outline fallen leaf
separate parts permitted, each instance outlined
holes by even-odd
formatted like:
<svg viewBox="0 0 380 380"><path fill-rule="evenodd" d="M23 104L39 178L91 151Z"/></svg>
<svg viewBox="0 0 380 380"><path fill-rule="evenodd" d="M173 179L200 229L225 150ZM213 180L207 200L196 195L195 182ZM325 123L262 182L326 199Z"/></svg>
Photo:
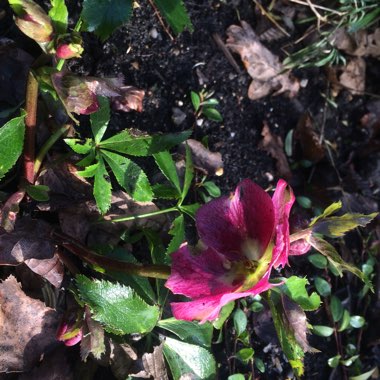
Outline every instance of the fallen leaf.
<svg viewBox="0 0 380 380"><path fill-rule="evenodd" d="M0 225L5 231L9 232L13 231L16 222L19 209L19 205L23 199L25 195L25 190L19 190L10 196L0 210Z"/></svg>
<svg viewBox="0 0 380 380"><path fill-rule="evenodd" d="M223 162L221 153L217 152L212 152L207 148L200 142L196 140L192 139L188 139L178 147L178 151L180 154L185 156L186 152L186 145L190 148L193 164L195 168L209 175L215 175L219 176L223 175Z"/></svg>
<svg viewBox="0 0 380 380"><path fill-rule="evenodd" d="M110 364L113 375L119 380L123 380L127 378L130 374L130 369L133 361L137 360L137 355L132 347L126 343L120 344L116 342L111 340L110 342L111 352L109 359Z"/></svg>
<svg viewBox="0 0 380 380"><path fill-rule="evenodd" d="M314 128L313 122L309 114L307 113L302 115L297 124L295 137L299 140L303 153L303 158L311 161L315 163L320 161L324 158L325 150L323 146L320 141L320 139Z"/></svg>
<svg viewBox="0 0 380 380"><path fill-rule="evenodd" d="M279 176L288 179L292 177L292 173L287 160L284 150L283 142L280 136L274 135L271 132L267 122L264 120L264 125L261 134L264 137L260 144L261 149L265 150L272 158L276 160L276 166Z"/></svg>
<svg viewBox="0 0 380 380"><path fill-rule="evenodd" d="M353 95L358 94L362 94L365 90L365 82L366 64L364 58L358 57L350 60L347 65L343 67L343 71L339 78L339 81L341 85L352 93Z"/></svg>
<svg viewBox="0 0 380 380"><path fill-rule="evenodd" d="M45 306L43 302L29 297L25 295L15 277L10 276L0 284L0 303L1 307L0 312L0 372L19 372L30 371L40 360L42 355L59 343L55 340L55 334L58 323L58 316L56 311Z"/></svg>
<svg viewBox="0 0 380 380"><path fill-rule="evenodd" d="M29 259L50 259L53 257L55 250L55 245L50 239L51 226L47 223L41 220L33 220L28 217L24 217L17 221L13 232L9 233L0 230L0 265L18 265Z"/></svg>
<svg viewBox="0 0 380 380"><path fill-rule="evenodd" d="M284 73L285 70L278 57L271 52L260 42L259 38L248 23L242 21L241 26L233 25L228 28L226 33L228 37L226 46L234 52L240 54L242 60L244 65L252 79L251 85L248 90L248 97L253 100L257 100L270 94L277 95L282 93L286 93L291 97L295 96L298 92L300 87L298 80L291 78L288 73Z"/></svg>

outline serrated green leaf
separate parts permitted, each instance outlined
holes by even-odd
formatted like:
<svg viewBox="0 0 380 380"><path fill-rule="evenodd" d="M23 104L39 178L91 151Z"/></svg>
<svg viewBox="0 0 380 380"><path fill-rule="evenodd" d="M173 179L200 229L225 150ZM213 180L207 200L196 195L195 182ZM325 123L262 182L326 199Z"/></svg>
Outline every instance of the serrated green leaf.
<svg viewBox="0 0 380 380"><path fill-rule="evenodd" d="M151 201L153 197L153 193L147 177L143 170L139 166L129 159L120 155L105 150L101 150L101 154L109 165L119 185L125 189L127 193L131 195L136 201Z"/></svg>
<svg viewBox="0 0 380 380"><path fill-rule="evenodd" d="M233 301L230 302L224 306L222 308L217 319L212 322L214 328L220 330L227 319L231 314L235 306L235 302Z"/></svg>
<svg viewBox="0 0 380 380"><path fill-rule="evenodd" d="M106 331L119 335L134 333L145 333L150 331L155 327L159 317L159 310L157 306L151 306L136 295L132 288L118 284L114 284L108 281L92 280L82 275L76 276L76 282L81 300L89 306L93 314L93 318L102 324Z"/></svg>
<svg viewBox="0 0 380 380"><path fill-rule="evenodd" d="M107 171L104 162L100 156L98 166L95 172L93 192L96 202L97 206L102 214L105 214L111 206L111 199L112 195L111 190L112 189L111 184L109 180Z"/></svg>
<svg viewBox="0 0 380 380"><path fill-rule="evenodd" d="M159 184L154 184L156 185L152 185L153 197L157 199L165 199L176 200L181 196L178 193L177 189L169 185Z"/></svg>
<svg viewBox="0 0 380 380"><path fill-rule="evenodd" d="M330 306L332 317L334 322L338 322L342 319L344 311L344 309L341 302L339 298L333 295L331 298Z"/></svg>
<svg viewBox="0 0 380 380"><path fill-rule="evenodd" d="M182 191L181 196L181 200L180 204L183 202L187 195L191 185L194 175L194 169L192 160L191 151L188 145L186 145L186 156L185 173L184 182Z"/></svg>
<svg viewBox="0 0 380 380"><path fill-rule="evenodd" d="M24 137L25 129L25 125L24 120L25 114L24 112L21 116L14 118L8 122L0 128L0 181L8 171L14 166L22 152L23 148Z"/></svg>
<svg viewBox="0 0 380 380"><path fill-rule="evenodd" d="M100 142L99 146L103 149L109 150L125 154L137 156L149 156L169 149L174 146L179 144L189 138L191 131L186 131L174 134L170 133L162 135L146 136L148 135L132 135L128 130L124 130L108 139Z"/></svg>
<svg viewBox="0 0 380 380"><path fill-rule="evenodd" d="M170 319L165 319L158 322L158 326L171 332L176 335L182 340L188 343L193 344L199 345L205 347L210 347L212 339L213 327L211 323L207 322L203 324L199 324L198 322L192 322L180 320L173 318L168 318Z"/></svg>
<svg viewBox="0 0 380 380"><path fill-rule="evenodd" d="M233 320L236 333L237 336L241 335L246 329L247 327L248 322L246 314L240 309L236 309L234 313L233 314Z"/></svg>
<svg viewBox="0 0 380 380"><path fill-rule="evenodd" d="M93 144L91 139L86 139L86 140L83 144L81 139L73 138L67 138L63 140L75 153L82 154L88 154L91 150L93 148Z"/></svg>
<svg viewBox="0 0 380 380"><path fill-rule="evenodd" d="M316 236L312 236L309 241L311 245L328 259L340 273L342 276L342 271L346 270L352 273L358 277L368 286L372 289L372 285L369 281L367 277L356 267L344 261L332 245L323 239Z"/></svg>
<svg viewBox="0 0 380 380"><path fill-rule="evenodd" d="M331 287L329 283L324 279L318 276L316 276L314 280L314 283L317 290L320 295L324 297L328 297L331 293Z"/></svg>
<svg viewBox="0 0 380 380"><path fill-rule="evenodd" d="M95 176L97 170L99 165L99 163L95 163L95 164L88 166L83 170L81 171L77 171L76 174L80 176L85 178L89 178Z"/></svg>
<svg viewBox="0 0 380 380"><path fill-rule="evenodd" d="M201 102L200 97L196 92L192 91L191 92L191 100L195 111L198 111Z"/></svg>
<svg viewBox="0 0 380 380"><path fill-rule="evenodd" d="M180 183L175 164L171 155L168 151L163 151L153 155L157 165L166 178L168 179L178 192L178 196L181 192Z"/></svg>
<svg viewBox="0 0 380 380"><path fill-rule="evenodd" d="M333 203L324 210L322 214L313 219L310 223L309 226L312 226L317 222L333 214L339 210L342 206L342 202L340 201Z"/></svg>
<svg viewBox="0 0 380 380"><path fill-rule="evenodd" d="M90 150L89 154L80 161L76 163L76 165L82 167L86 167L90 165L94 161L96 157L96 153L95 149L91 149L93 150Z"/></svg>
<svg viewBox="0 0 380 380"><path fill-rule="evenodd" d="M319 325L315 325L311 327L314 334L320 336L324 337L328 337L332 335L334 331L334 329L328 326Z"/></svg>
<svg viewBox="0 0 380 380"><path fill-rule="evenodd" d="M360 214L345 214L341 216L335 216L321 219L313 224L313 232L332 238L341 237L347 232L351 230L360 226L363 227L372 221L379 213L373 213L368 215Z"/></svg>
<svg viewBox="0 0 380 380"><path fill-rule="evenodd" d="M187 205L183 205L179 206L179 208L181 211L181 212L185 213L195 220L195 217L197 210L202 206L198 203L193 203L195 204Z"/></svg>
<svg viewBox="0 0 380 380"><path fill-rule="evenodd" d="M173 225L169 232L169 234L173 236L168 246L166 253L170 254L174 252L178 249L185 239L185 228L184 217L181 213L173 222Z"/></svg>
<svg viewBox="0 0 380 380"><path fill-rule="evenodd" d="M100 109L96 112L91 114L90 117L91 123L91 127L95 142L98 144L102 139L107 129L110 118L110 109L109 102L108 98L104 97L97 97L100 107Z"/></svg>
<svg viewBox="0 0 380 380"><path fill-rule="evenodd" d="M54 31L58 34L62 34L66 33L68 20L68 11L64 0L50 0L52 6L48 14L52 21L54 26Z"/></svg>
<svg viewBox="0 0 380 380"><path fill-rule="evenodd" d="M301 278L296 276L292 276L288 278L282 288L285 294L291 299L295 302L304 310L309 311L316 310L320 305L321 300L318 294L314 292L309 296L305 286L310 283L308 281L306 278Z"/></svg>
<svg viewBox="0 0 380 380"><path fill-rule="evenodd" d="M49 187L44 185L27 185L26 187L26 191L31 198L37 201L43 202L44 201L48 201L49 199L48 190L49 192Z"/></svg>
<svg viewBox="0 0 380 380"><path fill-rule="evenodd" d="M104 41L113 33L113 31L128 21L132 12L132 0L83 0L83 9L81 15L81 17L85 24L84 26L87 31L93 32Z"/></svg>
<svg viewBox="0 0 380 380"><path fill-rule="evenodd" d="M219 111L217 109L210 107L204 107L202 110L202 114L210 120L218 122L222 122L223 120L223 118Z"/></svg>
<svg viewBox="0 0 380 380"><path fill-rule="evenodd" d="M214 380L216 377L216 364L213 355L206 349L202 347L166 337L164 343L164 354L172 373L174 380L179 380L182 375L191 374L193 380Z"/></svg>
<svg viewBox="0 0 380 380"><path fill-rule="evenodd" d="M153 0L159 10L165 18L175 33L176 34L180 34L186 27L189 31L193 31L193 26L189 17L185 6L182 0Z"/></svg>

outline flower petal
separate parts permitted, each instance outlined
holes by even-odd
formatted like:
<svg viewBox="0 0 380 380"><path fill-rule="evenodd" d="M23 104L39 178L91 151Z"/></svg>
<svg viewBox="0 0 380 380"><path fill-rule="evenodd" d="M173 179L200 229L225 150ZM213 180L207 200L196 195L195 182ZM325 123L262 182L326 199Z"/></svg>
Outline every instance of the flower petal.
<svg viewBox="0 0 380 380"><path fill-rule="evenodd" d="M305 254L310 250L311 246L305 239L301 239L293 242L290 246L289 255L293 255L296 256Z"/></svg>
<svg viewBox="0 0 380 380"><path fill-rule="evenodd" d="M287 264L288 260L290 246L289 233L289 215L295 199L292 189L285 181L281 179L278 182L274 193L272 199L274 207L275 217L275 231L276 235L275 242L275 246L273 250L272 263L275 268L279 266L283 267Z"/></svg>
<svg viewBox="0 0 380 380"><path fill-rule="evenodd" d="M224 257L211 248L206 249L199 254L193 254L185 243L179 250L172 254L172 269L171 274L165 285L168 288L175 294L181 294L193 298L197 298L221 293L230 292L237 288L241 284L236 284L232 285L226 281L229 271L229 261Z"/></svg>
<svg viewBox="0 0 380 380"><path fill-rule="evenodd" d="M247 179L238 185L234 195L231 197L222 197L211 201L200 208L197 213L196 218L197 228L201 239L207 246L211 247L229 257L235 259L245 256L251 260L257 260L262 256L272 237L274 228L275 217L273 204L269 195L260 187Z"/></svg>

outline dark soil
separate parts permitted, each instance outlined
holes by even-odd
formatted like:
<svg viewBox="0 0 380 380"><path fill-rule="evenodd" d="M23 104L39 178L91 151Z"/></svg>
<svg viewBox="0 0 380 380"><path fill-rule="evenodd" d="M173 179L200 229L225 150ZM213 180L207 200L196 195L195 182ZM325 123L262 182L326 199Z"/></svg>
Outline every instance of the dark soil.
<svg viewBox="0 0 380 380"><path fill-rule="evenodd" d="M111 131L132 127L148 132L171 132L193 128L193 138L200 140L207 137L210 150L222 152L224 163L224 176L213 178L225 193L231 191L242 178L250 178L264 187L274 186L280 175L276 170L276 162L260 146L262 128L265 120L274 135L279 135L284 142L289 131L295 129L302 115L309 113L314 121L318 137L322 132L330 147L318 162L302 165L310 146L302 149L297 139L293 141L293 156L288 158L294 175L288 179L296 194L311 198L313 210L299 208L298 212L310 218L315 210L328 206L333 201L344 198L344 209L360 212L378 211L379 191L380 153L373 134L359 123L362 116L368 113L368 104L375 98L368 96L352 96L343 90L336 100L338 108L330 107L323 96L329 91L328 74L322 69L311 69L294 72L298 78L307 80L307 86L301 89L297 97L289 100L286 96L268 97L255 102L248 99L247 90L251 80L236 56L242 73L237 73L215 42L213 34L225 41L225 32L228 26L239 23L238 16L256 28L262 16L255 14L252 0L222 1L185 1L194 27L194 33L186 32L172 40L164 30L146 0L141 0L130 23L117 31L103 45L93 34L85 34L85 53L82 59L70 63L70 70L85 75L104 77L124 75L125 83L145 90L144 112L140 113L115 113L111 120ZM252 338L257 355L264 360L267 370L265 374L255 373L259 379L284 379L291 375L290 367L275 342L271 346L253 333ZM220 101L219 109L224 119L222 123L205 120L201 126L196 125L190 97L190 90L198 91L204 88L215 92L214 97ZM307 355L305 379L328 379L331 371L326 362L329 357L337 355L334 340L314 338L312 344L322 352ZM374 339L365 335L362 361L372 368L380 354L375 351ZM379 72L376 68L377 61L367 60L367 92L380 93L373 83L379 83ZM303 276L316 271L305 258L292 265L291 271ZM220 380L228 377L227 357L223 346L215 345L215 356L226 366L220 369ZM354 251L361 252L363 248L354 236L345 241L349 256ZM281 47L290 41L285 39L265 44L283 59L284 55ZM187 116L180 125L173 123L173 107L178 109ZM326 317L323 310L309 316L313 324ZM74 20L79 11L76 5L68 1ZM342 378L338 371L333 371L332 379ZM349 278L354 292L360 287ZM303 31L297 31L289 40L294 40ZM250 372L244 366L241 371ZM362 305L358 300L355 307Z"/></svg>

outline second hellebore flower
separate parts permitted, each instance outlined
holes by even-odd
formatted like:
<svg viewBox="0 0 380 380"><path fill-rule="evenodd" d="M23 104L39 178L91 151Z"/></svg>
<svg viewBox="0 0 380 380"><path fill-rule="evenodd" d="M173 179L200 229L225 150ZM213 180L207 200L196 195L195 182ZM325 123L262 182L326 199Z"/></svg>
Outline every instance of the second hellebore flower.
<svg viewBox="0 0 380 380"><path fill-rule="evenodd" d="M244 297L258 294L275 286L269 282L271 270L287 264L290 251L289 228L288 218L295 199L293 192L284 180L279 181L272 198L261 188L249 180L244 180L237 187L233 195L218 198L202 206L198 211L196 217L196 225L201 240L206 247L199 253L193 253L187 244L182 245L172 256L172 273L165 285L174 293L190 297L193 301L171 303L173 314L177 319L206 321L216 319L222 307L231 301Z"/></svg>

